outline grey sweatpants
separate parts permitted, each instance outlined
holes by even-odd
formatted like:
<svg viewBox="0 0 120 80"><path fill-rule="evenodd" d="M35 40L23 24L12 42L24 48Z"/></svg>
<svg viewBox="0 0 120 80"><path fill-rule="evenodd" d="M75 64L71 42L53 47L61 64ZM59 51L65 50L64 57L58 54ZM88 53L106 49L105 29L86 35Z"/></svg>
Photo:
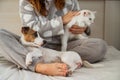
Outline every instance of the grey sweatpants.
<svg viewBox="0 0 120 80"><path fill-rule="evenodd" d="M19 40L20 38L20 37L12 33L5 30L0 30L0 61L4 60L5 61L13 64L16 65L16 69L18 65L19 66L24 69L28 69L27 68L25 64L25 57L28 52L28 50L21 44ZM72 41L68 43L68 50L72 51L76 51L77 52L81 55L82 59L88 60L90 62L94 62L102 60L104 57L107 49L107 45L106 45L105 41L101 40L102 39L91 38L90 39L82 40L78 40ZM55 50L44 48L43 52L44 51L53 51L58 52ZM29 69L33 71L34 71L34 68L35 64L29 67ZM55 47L58 45L49 45L49 44L45 47L51 46Z"/></svg>

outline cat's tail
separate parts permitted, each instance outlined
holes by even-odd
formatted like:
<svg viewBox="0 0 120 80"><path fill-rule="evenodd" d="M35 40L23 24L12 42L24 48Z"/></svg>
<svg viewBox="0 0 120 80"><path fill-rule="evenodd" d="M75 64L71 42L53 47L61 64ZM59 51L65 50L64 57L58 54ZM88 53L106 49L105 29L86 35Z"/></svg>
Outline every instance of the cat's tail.
<svg viewBox="0 0 120 80"><path fill-rule="evenodd" d="M87 68L95 68L104 67L104 65L102 64L97 64L99 63L92 64L89 62L85 60L84 62L83 60L83 66Z"/></svg>

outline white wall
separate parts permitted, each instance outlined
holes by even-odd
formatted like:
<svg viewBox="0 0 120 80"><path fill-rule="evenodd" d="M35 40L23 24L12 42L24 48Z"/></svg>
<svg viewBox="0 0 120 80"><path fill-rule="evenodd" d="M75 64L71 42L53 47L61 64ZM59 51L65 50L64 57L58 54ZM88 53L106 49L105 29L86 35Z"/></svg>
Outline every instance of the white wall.
<svg viewBox="0 0 120 80"><path fill-rule="evenodd" d="M18 1L20 0L0 0L0 28L3 28L8 30L14 33L19 34L20 32L21 23L20 20L18 12L19 11L18 8Z"/></svg>
<svg viewBox="0 0 120 80"><path fill-rule="evenodd" d="M104 1L102 0L94 1L96 0L79 0L81 10L82 9L89 9L97 12L96 15L95 23L92 25L91 24L91 28L92 32L91 37L95 37L104 39L104 29L103 31L104 27Z"/></svg>
<svg viewBox="0 0 120 80"><path fill-rule="evenodd" d="M113 45L114 46L120 50L120 1L118 1L112 0L114 1L110 0L112 1L109 0L107 2L106 0L105 12L106 10L105 15L105 40L110 44L108 45Z"/></svg>

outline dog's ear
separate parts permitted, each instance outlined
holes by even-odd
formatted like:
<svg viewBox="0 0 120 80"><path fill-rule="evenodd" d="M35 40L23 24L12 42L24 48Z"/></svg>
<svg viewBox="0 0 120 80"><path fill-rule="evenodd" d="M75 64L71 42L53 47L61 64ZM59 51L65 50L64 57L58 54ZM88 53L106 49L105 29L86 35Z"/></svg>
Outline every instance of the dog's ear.
<svg viewBox="0 0 120 80"><path fill-rule="evenodd" d="M23 34L27 34L30 28L26 26L27 27L22 27L21 31Z"/></svg>

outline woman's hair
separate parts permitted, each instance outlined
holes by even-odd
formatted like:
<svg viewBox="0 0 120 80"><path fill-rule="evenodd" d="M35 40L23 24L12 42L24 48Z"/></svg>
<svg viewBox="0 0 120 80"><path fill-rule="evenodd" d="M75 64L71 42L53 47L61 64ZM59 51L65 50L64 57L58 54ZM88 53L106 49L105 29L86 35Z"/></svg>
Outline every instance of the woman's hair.
<svg viewBox="0 0 120 80"><path fill-rule="evenodd" d="M42 15L45 16L47 16L48 11L47 10L45 5L45 1L47 2L47 0L33 0L28 0L33 6L35 10L36 11ZM55 7L59 10L62 10L63 9L65 4L65 0L54 0Z"/></svg>

